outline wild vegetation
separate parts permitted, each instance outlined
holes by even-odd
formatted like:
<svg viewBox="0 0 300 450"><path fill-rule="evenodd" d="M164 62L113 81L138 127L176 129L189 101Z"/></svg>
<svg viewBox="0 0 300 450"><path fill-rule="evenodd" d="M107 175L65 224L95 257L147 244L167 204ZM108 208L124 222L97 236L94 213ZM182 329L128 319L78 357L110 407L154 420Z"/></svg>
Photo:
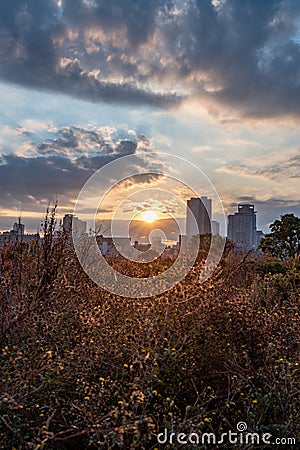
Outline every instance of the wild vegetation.
<svg viewBox="0 0 300 450"><path fill-rule="evenodd" d="M268 234L261 240L260 247L264 252L267 252L283 260L287 258L294 258L300 256L300 219L293 214L284 214L281 218L274 221L270 226L271 233Z"/></svg>
<svg viewBox="0 0 300 450"><path fill-rule="evenodd" d="M45 220L43 246L36 243L8 243L0 249L1 365L0 388L0 449L158 449L157 434L165 428L179 432L214 432L218 435L229 429L235 431L237 422L246 421L248 429L261 433L270 433L275 437L298 437L300 421L299 376L299 320L300 258L289 258L284 261L269 255L255 256L238 256L228 249L213 277L202 285L197 282L202 262L201 256L186 279L165 294L154 298L136 299L117 297L96 286L81 269L70 243L64 233L54 240L54 214ZM234 448L231 446L217 445L213 448ZM122 269L130 273L128 262ZM156 273L159 263L153 263ZM201 448L186 445L182 448ZM147 270L151 274L151 263ZM177 446L163 448L181 448Z"/></svg>

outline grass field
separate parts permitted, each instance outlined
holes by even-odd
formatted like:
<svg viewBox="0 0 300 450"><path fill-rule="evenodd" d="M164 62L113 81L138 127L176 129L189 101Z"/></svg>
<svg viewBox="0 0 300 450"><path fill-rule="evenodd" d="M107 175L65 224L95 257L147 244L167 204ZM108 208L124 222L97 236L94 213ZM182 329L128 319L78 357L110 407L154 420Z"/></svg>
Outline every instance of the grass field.
<svg viewBox="0 0 300 450"><path fill-rule="evenodd" d="M298 437L300 422L299 379L299 320L300 260L282 262L266 256L244 258L227 252L214 276L202 285L198 284L198 275L202 264L201 257L185 280L168 292L156 298L134 299L118 297L103 290L90 281L79 265L69 242L64 237L53 243L50 228L43 245L14 243L7 244L0 250L1 364L0 389L0 449L94 449L211 448L211 445L158 445L156 434L165 429L186 433L214 432L218 435L229 429L236 430L236 424L243 420L254 432L271 434L275 437ZM213 448L255 448L251 444L239 446L216 444ZM152 264L156 272L166 264L157 262ZM128 263L123 270L130 274Z"/></svg>

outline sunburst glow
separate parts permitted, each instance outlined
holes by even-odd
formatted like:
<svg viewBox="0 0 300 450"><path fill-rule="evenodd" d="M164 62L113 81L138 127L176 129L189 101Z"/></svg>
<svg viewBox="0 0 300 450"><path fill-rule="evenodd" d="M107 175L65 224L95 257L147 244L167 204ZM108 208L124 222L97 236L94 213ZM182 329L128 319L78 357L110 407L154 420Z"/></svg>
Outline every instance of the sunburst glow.
<svg viewBox="0 0 300 450"><path fill-rule="evenodd" d="M150 223L151 223L157 219L157 216L155 212L153 211L146 211L142 214L142 218L145 222Z"/></svg>

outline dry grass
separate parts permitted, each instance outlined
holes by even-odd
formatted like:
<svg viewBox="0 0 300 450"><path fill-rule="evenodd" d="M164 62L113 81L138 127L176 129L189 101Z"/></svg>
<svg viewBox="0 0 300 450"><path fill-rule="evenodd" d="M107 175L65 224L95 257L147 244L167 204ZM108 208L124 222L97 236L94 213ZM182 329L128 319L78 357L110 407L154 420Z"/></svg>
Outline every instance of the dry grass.
<svg viewBox="0 0 300 450"><path fill-rule="evenodd" d="M240 258L230 253L224 258L216 275L201 286L197 281L202 261L198 261L186 279L169 292L156 298L142 299L125 299L107 293L90 281L79 266L71 246L64 235L56 242L47 242L42 248L34 244L8 244L1 251L0 303L1 309L0 448L33 449L159 449L155 435L165 427L183 432L235 430L237 422L243 420L256 432L269 432L277 436L298 436L300 419L299 386L299 261L280 262L266 257L256 259ZM124 271L131 272L127 265Z"/></svg>

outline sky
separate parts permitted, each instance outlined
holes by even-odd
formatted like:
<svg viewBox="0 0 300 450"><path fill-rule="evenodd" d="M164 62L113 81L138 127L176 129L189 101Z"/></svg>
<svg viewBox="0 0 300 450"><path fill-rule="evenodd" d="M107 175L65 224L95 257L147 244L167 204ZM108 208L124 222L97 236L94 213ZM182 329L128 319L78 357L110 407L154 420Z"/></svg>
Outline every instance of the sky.
<svg viewBox="0 0 300 450"><path fill-rule="evenodd" d="M299 0L151 0L13 0L1 0L0 9L0 230L8 230L20 214L29 231L35 231L49 203L58 199L60 215L71 212L80 190L92 174L107 163L127 155L138 155L140 170L164 165L165 153L184 158L194 164L209 177L221 198L226 214L233 213L241 202L255 203L258 227L266 232L270 223L283 214L292 212L300 216L299 178L300 166L299 136L300 102L300 6ZM151 178L139 180L139 184L154 187L163 181ZM154 161L147 155L155 150L160 156Z"/></svg>

